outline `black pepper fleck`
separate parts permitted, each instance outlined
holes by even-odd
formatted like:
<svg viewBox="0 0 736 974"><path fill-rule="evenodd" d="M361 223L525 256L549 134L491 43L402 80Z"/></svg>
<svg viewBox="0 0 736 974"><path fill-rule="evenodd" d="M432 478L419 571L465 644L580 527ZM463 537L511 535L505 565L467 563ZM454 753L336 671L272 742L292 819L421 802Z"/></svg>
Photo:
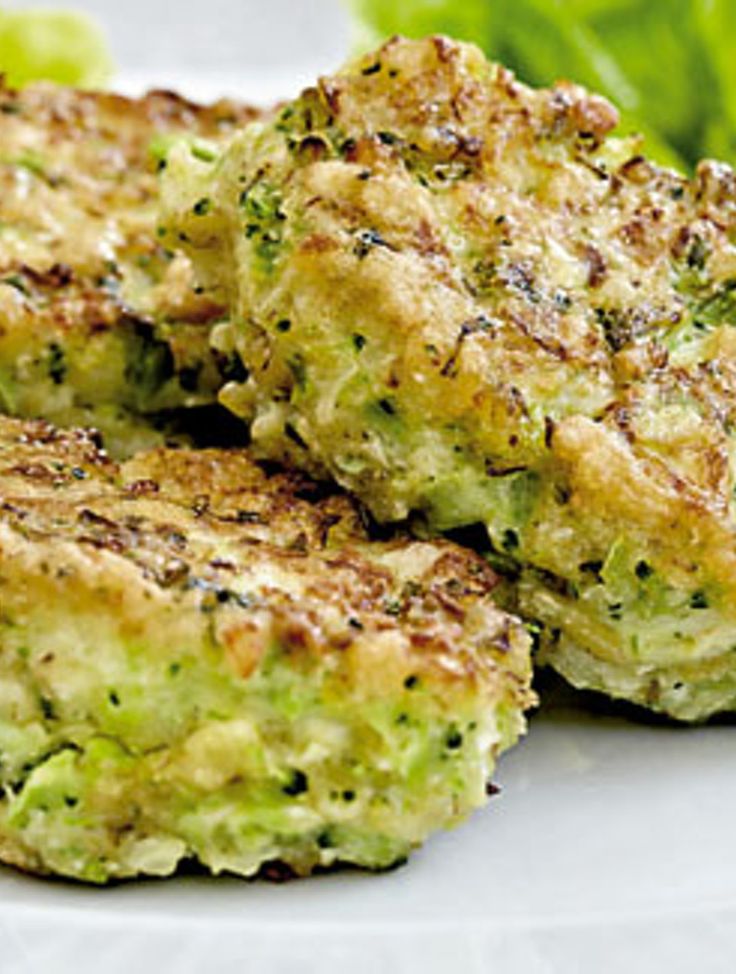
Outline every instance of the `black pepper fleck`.
<svg viewBox="0 0 736 974"><path fill-rule="evenodd" d="M298 769L292 771L290 781L282 787L282 791L288 795L294 797L304 793L308 790L308 780L306 774Z"/></svg>

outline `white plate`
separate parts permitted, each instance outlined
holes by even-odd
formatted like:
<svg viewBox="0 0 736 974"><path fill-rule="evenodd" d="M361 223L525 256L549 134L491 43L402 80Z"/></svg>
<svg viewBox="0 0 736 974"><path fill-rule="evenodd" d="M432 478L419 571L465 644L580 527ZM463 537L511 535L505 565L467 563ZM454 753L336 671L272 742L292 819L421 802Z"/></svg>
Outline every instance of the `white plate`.
<svg viewBox="0 0 736 974"><path fill-rule="evenodd" d="M0 974L200 974L411 974L503 972L559 974L640 974L732 974L736 968L736 884L732 819L736 805L735 727L679 728L646 724L570 710L566 699L554 698L534 720L529 738L502 761L498 776L504 792L489 807L453 833L436 837L401 870L377 876L349 872L279 886L226 879L184 878L98 889L41 881L0 868ZM213 97L223 92L262 102L289 94L319 70L331 70L347 45L345 23L336 19L336 0L182 0L173 8L162 0L90 0L85 4L110 22L124 69L121 85L132 92L151 84L179 88L192 97ZM250 26L240 63L224 10ZM209 61L193 73L190 62L209 44Z"/></svg>
<svg viewBox="0 0 736 974"><path fill-rule="evenodd" d="M408 974L504 972L629 972L733 974L736 939L736 894L733 865L733 810L736 805L734 727L685 728L650 725L574 710L554 699L534 720L529 738L502 761L498 776L503 792L461 829L434 838L401 869L381 876L349 872L279 885L226 879L183 878L97 889L40 881L0 868L0 971L15 974L117 972L246 972L250 974Z"/></svg>

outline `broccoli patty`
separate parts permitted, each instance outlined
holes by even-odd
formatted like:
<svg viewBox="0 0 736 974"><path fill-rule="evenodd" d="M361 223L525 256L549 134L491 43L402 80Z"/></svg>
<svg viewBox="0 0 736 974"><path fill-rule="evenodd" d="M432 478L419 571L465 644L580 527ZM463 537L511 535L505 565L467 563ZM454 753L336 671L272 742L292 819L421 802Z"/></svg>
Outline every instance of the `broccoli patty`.
<svg viewBox="0 0 736 974"><path fill-rule="evenodd" d="M28 870L98 882L141 874L168 875L185 859L248 876L277 860L299 875L340 862L381 869L401 860L434 830L453 825L483 803L496 758L524 729L523 711L530 705L530 641L523 625L494 606L495 575L484 560L448 542L370 541L354 503L298 475L264 471L243 451L154 450L118 467L83 432L59 432L41 422L0 419L0 858Z"/></svg>
<svg viewBox="0 0 736 974"><path fill-rule="evenodd" d="M736 523L733 515L736 393L736 177L728 166L704 161L690 180L649 163L636 139L608 137L618 120L613 106L569 83L532 91L473 47L436 37L418 41L396 39L307 90L273 119L248 127L215 162L200 162L179 151L164 190L167 226L186 236L202 282L233 309L235 330L214 334L223 347L237 346L250 378L224 388L221 400L250 421L258 454L295 462L314 474L330 473L386 522L418 514L435 530L484 523L497 559L506 563L520 611L538 623L541 656L576 685L593 688L690 720L736 706ZM193 200L207 200L205 215L196 215Z"/></svg>
<svg viewBox="0 0 736 974"><path fill-rule="evenodd" d="M107 446L119 455L160 440L174 411L213 404L218 387L232 372L232 363L211 353L208 333L224 309L193 290L190 264L176 246L165 248L157 238L157 168L164 164L169 139L187 131L191 150L207 154L209 141L223 142L237 125L255 117L255 110L224 101L202 108L166 92L154 92L139 100L38 85L17 93L0 87L0 410L21 416L45 418L64 425L93 425L103 432Z"/></svg>

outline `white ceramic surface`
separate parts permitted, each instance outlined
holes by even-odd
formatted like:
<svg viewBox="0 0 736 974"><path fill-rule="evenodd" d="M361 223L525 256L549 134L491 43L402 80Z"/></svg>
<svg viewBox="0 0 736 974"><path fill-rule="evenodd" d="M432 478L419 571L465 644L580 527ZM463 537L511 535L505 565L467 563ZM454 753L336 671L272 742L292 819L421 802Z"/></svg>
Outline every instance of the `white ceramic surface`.
<svg viewBox="0 0 736 974"><path fill-rule="evenodd" d="M457 831L434 838L401 869L385 875L342 873L282 885L189 877L163 882L135 883L100 890L40 881L0 868L0 971L16 974L158 971L266 974L435 974L617 972L733 974L736 964L736 893L733 871L733 809L736 804L736 727L725 725L694 729L652 725L575 710L554 701L533 720L530 737L502 761L498 776L503 790L490 806Z"/></svg>
<svg viewBox="0 0 736 974"><path fill-rule="evenodd" d="M401 870L380 877L348 872L280 886L223 879L186 878L98 890L32 879L0 867L0 974L231 974L476 974L499 971L514 974L665 974L732 974L736 969L736 888L733 816L736 805L736 726L687 729L646 724L570 710L564 695L535 718L528 739L502 761L498 776L504 791L487 809L454 833L437 836ZM318 71L333 68L347 49L347 29L336 0L211 0L207 3L91 0L86 4L110 25L124 88L137 91L149 83L181 88L193 97L229 93L263 102L288 94Z"/></svg>
<svg viewBox="0 0 736 974"><path fill-rule="evenodd" d="M13 7L80 8L97 19L105 28L119 73L118 86L138 91L147 86L172 87L194 97L210 98L222 94L239 95L261 102L284 96L313 79L318 72L334 69L345 57L351 47L351 32L343 0L163 0L14 0Z"/></svg>

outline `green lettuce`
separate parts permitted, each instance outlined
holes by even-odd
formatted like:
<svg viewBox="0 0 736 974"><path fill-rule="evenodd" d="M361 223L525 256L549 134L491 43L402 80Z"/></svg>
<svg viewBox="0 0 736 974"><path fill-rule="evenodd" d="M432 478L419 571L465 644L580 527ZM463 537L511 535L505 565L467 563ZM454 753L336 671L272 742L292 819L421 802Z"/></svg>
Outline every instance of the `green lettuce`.
<svg viewBox="0 0 736 974"><path fill-rule="evenodd" d="M736 0L401 0L351 0L351 5L372 42L385 35L399 33L414 37L439 32L478 43L490 58L504 62L531 85L547 85L562 77L575 81L609 97L622 112L622 131L644 134L648 153L663 163L680 168L692 167L700 157L712 155L732 160L736 149L736 58L732 55L736 36Z"/></svg>
<svg viewBox="0 0 736 974"><path fill-rule="evenodd" d="M32 82L43 80L65 85L87 88L99 88L105 86L113 74L113 64L105 35L94 21L79 12L57 9L6 10L0 10L0 69L10 87L22 87Z"/></svg>

